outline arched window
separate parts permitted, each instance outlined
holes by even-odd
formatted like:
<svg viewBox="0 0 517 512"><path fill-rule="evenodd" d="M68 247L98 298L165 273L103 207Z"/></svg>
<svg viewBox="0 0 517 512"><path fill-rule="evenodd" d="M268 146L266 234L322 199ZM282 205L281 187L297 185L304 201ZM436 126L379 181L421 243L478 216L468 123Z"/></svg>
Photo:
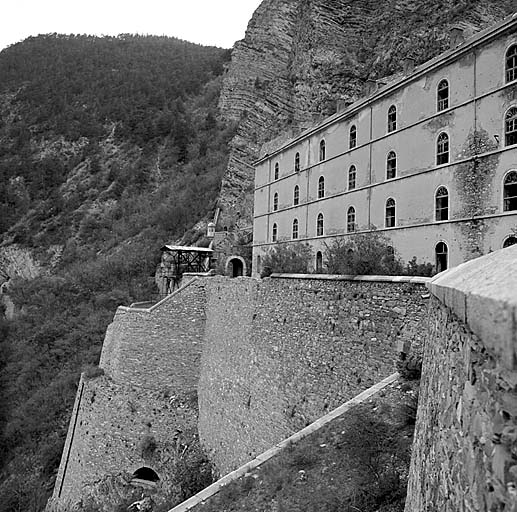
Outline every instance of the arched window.
<svg viewBox="0 0 517 512"><path fill-rule="evenodd" d="M449 136L444 132L439 134L437 140L437 144L436 159L437 165L445 164L449 162Z"/></svg>
<svg viewBox="0 0 517 512"><path fill-rule="evenodd" d="M439 187L436 192L435 199L435 221L441 221L448 220L449 198L448 192L447 188L443 187Z"/></svg>
<svg viewBox="0 0 517 512"><path fill-rule="evenodd" d="M297 219L294 219L292 227L292 238L294 239L298 239L298 232L299 224Z"/></svg>
<svg viewBox="0 0 517 512"><path fill-rule="evenodd" d="M393 198L389 198L386 202L385 213L385 227L389 228L390 227L394 227L395 225L396 212L395 207L396 209L395 201Z"/></svg>
<svg viewBox="0 0 517 512"><path fill-rule="evenodd" d="M318 198L323 198L325 195L325 181L323 176L321 176L318 181Z"/></svg>
<svg viewBox="0 0 517 512"><path fill-rule="evenodd" d="M274 167L274 180L278 180L279 176L279 163L277 162Z"/></svg>
<svg viewBox="0 0 517 512"><path fill-rule="evenodd" d="M321 273L323 269L323 264L322 255L321 251L317 251L316 256L316 272Z"/></svg>
<svg viewBox="0 0 517 512"><path fill-rule="evenodd" d="M295 205L295 206L299 204L299 187L297 184L294 188L293 199L293 205Z"/></svg>
<svg viewBox="0 0 517 512"><path fill-rule="evenodd" d="M326 159L326 144L324 139L323 138L320 142L319 149L319 161L322 161Z"/></svg>
<svg viewBox="0 0 517 512"><path fill-rule="evenodd" d="M435 248L436 270L438 272L442 272L448 268L448 249L447 245L443 242L439 242Z"/></svg>
<svg viewBox="0 0 517 512"><path fill-rule="evenodd" d="M387 156L386 175L386 179L392 179L396 177L396 173L397 161L396 153L394 151L390 151Z"/></svg>
<svg viewBox="0 0 517 512"><path fill-rule="evenodd" d="M349 169L348 176L348 190L352 190L356 188L356 168L353 164Z"/></svg>
<svg viewBox="0 0 517 512"><path fill-rule="evenodd" d="M300 170L300 154L297 152L295 155L295 158L294 169L297 174Z"/></svg>
<svg viewBox="0 0 517 512"><path fill-rule="evenodd" d="M511 82L517 79L517 45L512 45L508 50L506 54L506 82Z"/></svg>
<svg viewBox="0 0 517 512"><path fill-rule="evenodd" d="M317 236L323 236L324 232L324 218L322 213L319 213L317 217L317 228L316 232Z"/></svg>
<svg viewBox="0 0 517 512"><path fill-rule="evenodd" d="M352 125L350 129L349 136L349 149L352 149L356 147L357 143L357 130L355 125Z"/></svg>
<svg viewBox="0 0 517 512"><path fill-rule="evenodd" d="M447 80L444 79L439 82L437 89L437 112L447 109L449 105L449 86Z"/></svg>
<svg viewBox="0 0 517 512"><path fill-rule="evenodd" d="M278 194L279 193L275 192L273 200L273 211L277 211L278 209Z"/></svg>
<svg viewBox="0 0 517 512"><path fill-rule="evenodd" d="M517 142L517 107L511 107L507 112L505 118L505 146L516 144Z"/></svg>
<svg viewBox="0 0 517 512"><path fill-rule="evenodd" d="M388 112L388 133L395 131L397 128L397 110L395 105L393 105L389 107Z"/></svg>
<svg viewBox="0 0 517 512"><path fill-rule="evenodd" d="M503 211L513 211L517 210L517 171L511 171L506 174L504 179L503 186Z"/></svg>
<svg viewBox="0 0 517 512"><path fill-rule="evenodd" d="M276 223L274 223L272 227L272 242L277 242L278 232L278 228Z"/></svg>
<svg viewBox="0 0 517 512"><path fill-rule="evenodd" d="M355 232L356 228L356 223L355 225L356 217L355 208L351 206L351 207L348 208L347 215L347 232L350 233Z"/></svg>

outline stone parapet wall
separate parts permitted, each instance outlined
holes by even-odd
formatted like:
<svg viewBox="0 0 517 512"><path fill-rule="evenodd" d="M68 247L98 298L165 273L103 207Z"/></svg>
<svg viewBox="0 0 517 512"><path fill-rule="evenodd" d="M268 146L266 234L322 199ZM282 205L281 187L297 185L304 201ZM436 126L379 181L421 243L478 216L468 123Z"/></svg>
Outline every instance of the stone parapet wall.
<svg viewBox="0 0 517 512"><path fill-rule="evenodd" d="M432 510L447 512L480 512L498 510L513 512L517 509L517 245L464 264L438 276L429 284L433 296L430 309L429 331L425 339L423 372L406 507L406 512L426 512Z"/></svg>
<svg viewBox="0 0 517 512"><path fill-rule="evenodd" d="M119 307L112 323L108 327L99 364L111 378L117 382L155 390L160 387L172 387L176 390L188 390L196 387L199 374L199 364L205 326L205 279L194 278L177 291L149 309Z"/></svg>
<svg viewBox="0 0 517 512"><path fill-rule="evenodd" d="M425 327L428 291L422 283L398 282L393 277L379 283L374 280L296 279L279 277L265 280L212 278L207 289L207 326L205 346L202 356L199 395L200 406L199 429L200 438L220 473L229 472L302 428L393 372L398 352L412 343L419 346Z"/></svg>

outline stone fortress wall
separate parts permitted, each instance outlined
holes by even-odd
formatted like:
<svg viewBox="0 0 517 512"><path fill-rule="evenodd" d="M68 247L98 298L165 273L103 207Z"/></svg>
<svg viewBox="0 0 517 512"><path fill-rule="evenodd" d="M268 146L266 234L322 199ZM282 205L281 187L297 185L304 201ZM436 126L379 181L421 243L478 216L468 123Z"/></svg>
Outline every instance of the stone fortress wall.
<svg viewBox="0 0 517 512"><path fill-rule="evenodd" d="M429 312L429 328L425 339L424 362L406 508L406 512L424 512L432 509L457 512L498 510L517 511L517 245L464 264L436 277L429 285L432 296Z"/></svg>
<svg viewBox="0 0 517 512"><path fill-rule="evenodd" d="M202 355L199 388L199 432L202 443L221 474L232 470L319 418L395 371L395 363L399 351L422 339L428 295L422 278L407 278L405 283L394 278L381 282L366 278L354 280L332 276L280 276L264 280L215 278L210 282L207 307L207 327L205 345Z"/></svg>
<svg viewBox="0 0 517 512"><path fill-rule="evenodd" d="M234 468L255 454L283 439L393 372L397 351L407 347L410 339L419 339L427 305L426 291L420 278L391 278L386 282L376 282L374 278L334 280L334 276L306 276L310 279L273 278L260 281L248 278L196 277L175 293L149 309L120 307L107 331L100 362L105 375L90 379L82 377L68 433L50 510L65 509L86 496L128 484L136 470L144 466L152 468L160 478L156 492L166 493L173 483L174 463L182 432L199 429L199 433L219 472ZM151 458L142 457L140 446L144 437L151 435L157 440L157 449ZM198 415L196 391L200 394Z"/></svg>
<svg viewBox="0 0 517 512"><path fill-rule="evenodd" d="M52 502L63 510L100 485L112 489L128 483L137 468L149 466L160 476L157 494L171 485L178 448L178 430L199 429L199 436L220 474L237 468L393 372L398 351L424 350L424 366L407 505L408 512L423 512L431 506L453 511L485 511L506 502L508 511L516 503L517 475L517 334L517 273L515 269L517 245L472 261L429 280L410 278L348 278L341 276L302 276L278 275L268 279L197 278L150 310L120 308L107 334L102 359L106 375L91 379L82 378ZM138 446L147 434L157 439L158 450L150 459L143 458ZM160 358L169 358L172 370ZM143 371L154 372L154 380ZM149 347L162 355L155 357ZM199 413L195 392L199 393Z"/></svg>
<svg viewBox="0 0 517 512"><path fill-rule="evenodd" d="M101 492L102 484L114 487L128 483L136 470L142 467L151 467L160 478L159 489L166 491L172 483L172 468L185 433L197 430L197 385L200 357L205 325L205 280L191 282L150 309L119 307L107 331L100 362L105 375L90 379L82 375L51 503L64 510L71 504L95 492ZM154 436L158 449L149 457L142 457L141 445L146 436Z"/></svg>

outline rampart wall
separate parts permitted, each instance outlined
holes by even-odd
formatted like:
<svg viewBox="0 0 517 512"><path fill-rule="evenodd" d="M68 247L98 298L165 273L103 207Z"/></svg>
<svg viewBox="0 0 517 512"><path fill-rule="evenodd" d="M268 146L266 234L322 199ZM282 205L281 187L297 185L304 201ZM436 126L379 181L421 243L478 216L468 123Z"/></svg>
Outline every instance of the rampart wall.
<svg viewBox="0 0 517 512"><path fill-rule="evenodd" d="M151 467L160 477L159 488L166 492L172 484L174 460L184 448L185 437L197 435L197 387L201 351L205 327L205 280L200 279L191 282L177 292L149 309L120 307L107 331L100 362L105 375L90 379L83 376L80 383L51 504L58 510L69 510L71 504L97 494L116 494L118 488L128 484L136 470L143 466ZM145 436L152 436L156 442L156 450L148 456L142 456L142 444Z"/></svg>
<svg viewBox="0 0 517 512"><path fill-rule="evenodd" d="M205 280L189 281L179 292L171 295L149 309L119 307L112 323L108 327L99 364L111 378L118 382L152 389L173 387L176 391L196 388L199 374L199 364L205 327Z"/></svg>
<svg viewBox="0 0 517 512"><path fill-rule="evenodd" d="M428 294L423 279L388 278L385 282L374 277L359 279L307 276L303 278L290 278L285 276L261 280L212 278L207 297L207 326L199 386L199 434L202 442L219 471L224 473L232 470L309 424L370 386L393 373L398 352L412 344L419 344L424 335Z"/></svg>
<svg viewBox="0 0 517 512"><path fill-rule="evenodd" d="M461 265L434 279L430 284L432 296L429 327L425 340L423 372L406 508L406 512L425 512L431 510L440 510L446 512L478 512L492 510L517 511L517 245Z"/></svg>

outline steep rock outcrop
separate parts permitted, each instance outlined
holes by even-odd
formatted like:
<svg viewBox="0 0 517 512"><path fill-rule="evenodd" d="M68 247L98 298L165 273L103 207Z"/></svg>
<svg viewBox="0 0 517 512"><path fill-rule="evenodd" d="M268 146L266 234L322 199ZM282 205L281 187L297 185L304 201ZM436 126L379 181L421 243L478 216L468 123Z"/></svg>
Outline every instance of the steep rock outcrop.
<svg viewBox="0 0 517 512"><path fill-rule="evenodd" d="M235 43L230 64L227 70L219 102L220 111L224 117L238 121L238 131L231 144L231 154L219 198L221 226L250 226L252 218L254 173L252 163L258 156L261 145L282 133L291 136L337 110L337 100L352 101L360 96L364 82L368 79L378 79L400 71L404 57L412 56L418 65L443 51L449 46L449 29L460 23L467 35L496 22L512 12L515 7L513 0L486 3L479 0L436 0L430 3L423 0L387 0L380 2L373 0L264 0L255 12L249 23L244 40Z"/></svg>

